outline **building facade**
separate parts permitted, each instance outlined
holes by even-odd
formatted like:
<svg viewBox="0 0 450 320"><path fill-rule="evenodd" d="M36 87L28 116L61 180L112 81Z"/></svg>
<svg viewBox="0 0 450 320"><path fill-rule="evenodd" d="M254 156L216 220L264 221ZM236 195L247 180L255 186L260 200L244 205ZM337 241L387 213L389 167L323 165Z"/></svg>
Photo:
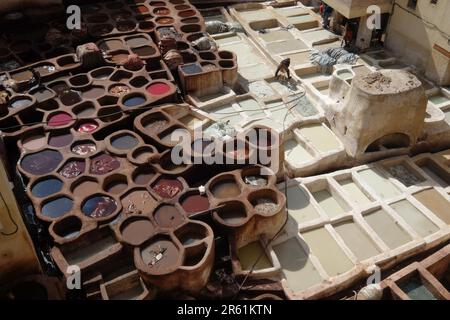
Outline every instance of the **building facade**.
<svg viewBox="0 0 450 320"><path fill-rule="evenodd" d="M390 23L389 23L386 41L386 47L405 62L415 66L429 79L439 85L446 86L450 84L450 1L440 0L396 0L393 6Z"/></svg>

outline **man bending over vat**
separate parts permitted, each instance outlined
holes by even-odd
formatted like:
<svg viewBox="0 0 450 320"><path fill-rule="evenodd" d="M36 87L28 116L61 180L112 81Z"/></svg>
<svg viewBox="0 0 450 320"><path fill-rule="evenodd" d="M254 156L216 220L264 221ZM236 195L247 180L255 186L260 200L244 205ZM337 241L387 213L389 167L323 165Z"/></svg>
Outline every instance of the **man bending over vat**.
<svg viewBox="0 0 450 320"><path fill-rule="evenodd" d="M286 79L291 79L290 71L289 69L291 60L289 59L291 58L287 58L283 60L282 60L279 65L276 71L275 76L278 79L280 72L286 76L288 78Z"/></svg>

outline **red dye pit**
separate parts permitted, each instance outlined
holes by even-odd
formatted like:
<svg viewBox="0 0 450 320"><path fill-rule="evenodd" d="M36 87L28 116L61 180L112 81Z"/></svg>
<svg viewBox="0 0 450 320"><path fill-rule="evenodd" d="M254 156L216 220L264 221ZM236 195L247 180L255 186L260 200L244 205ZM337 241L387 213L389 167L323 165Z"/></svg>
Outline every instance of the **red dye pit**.
<svg viewBox="0 0 450 320"><path fill-rule="evenodd" d="M152 95L163 95L170 91L170 86L167 84L161 82L157 82L152 84L146 88L147 92L148 92Z"/></svg>
<svg viewBox="0 0 450 320"><path fill-rule="evenodd" d="M83 133L87 133L95 131L98 127L98 124L94 122L88 122L81 124L77 129L78 132Z"/></svg>
<svg viewBox="0 0 450 320"><path fill-rule="evenodd" d="M64 126L69 124L73 120L71 116L69 114L61 112L62 113L57 113L51 116L48 120L48 125L52 127Z"/></svg>

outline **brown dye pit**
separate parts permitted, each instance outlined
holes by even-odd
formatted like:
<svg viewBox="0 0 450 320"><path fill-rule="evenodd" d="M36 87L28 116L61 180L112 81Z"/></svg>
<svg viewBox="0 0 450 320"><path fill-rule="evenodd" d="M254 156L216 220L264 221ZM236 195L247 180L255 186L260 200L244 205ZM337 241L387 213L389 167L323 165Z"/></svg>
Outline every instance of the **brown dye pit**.
<svg viewBox="0 0 450 320"><path fill-rule="evenodd" d="M126 179L122 180L112 181L111 182L107 184L105 188L106 192L114 194L120 194L125 191L128 187L128 183L127 183Z"/></svg>
<svg viewBox="0 0 450 320"><path fill-rule="evenodd" d="M116 54L111 57L111 61L114 63L118 64L122 63L128 58L128 54L124 53L118 53L120 54Z"/></svg>
<svg viewBox="0 0 450 320"><path fill-rule="evenodd" d="M126 195L122 200L122 205L123 209L126 214L137 214L144 213L149 210L155 202L149 192L145 190L137 190L139 191L134 191Z"/></svg>
<svg viewBox="0 0 450 320"><path fill-rule="evenodd" d="M226 223L232 225L239 225L243 223L247 217L245 207L242 203L238 202L231 202L226 204L223 208L221 208L217 211L217 215Z"/></svg>
<svg viewBox="0 0 450 320"><path fill-rule="evenodd" d="M44 146L46 142L46 137L43 135L35 135L37 136L33 136L22 141L22 143L23 147L29 150L36 150L41 148L44 147Z"/></svg>
<svg viewBox="0 0 450 320"><path fill-rule="evenodd" d="M149 168L146 168L138 170L133 174L133 182L139 185L144 185L148 184L155 174L153 170Z"/></svg>
<svg viewBox="0 0 450 320"><path fill-rule="evenodd" d="M141 46L147 43L148 40L144 37L131 37L133 38L128 38L126 41L127 46L132 47L130 48Z"/></svg>
<svg viewBox="0 0 450 320"><path fill-rule="evenodd" d="M124 32L132 30L136 27L136 23L130 20L125 20L127 21L119 21L116 26L118 31L122 31Z"/></svg>
<svg viewBox="0 0 450 320"><path fill-rule="evenodd" d="M168 199L170 199L174 197L178 194L183 190L183 186L181 182L175 179L164 178L160 178L152 187L152 188L157 194L163 198Z"/></svg>
<svg viewBox="0 0 450 320"><path fill-rule="evenodd" d="M169 205L162 205L156 210L154 214L154 218L157 223L160 227L167 228L173 228L177 227L183 223L184 222L183 217L183 216L178 210L176 207Z"/></svg>
<svg viewBox="0 0 450 320"><path fill-rule="evenodd" d="M151 268L152 272L159 273L163 273L170 269L175 267L178 261L179 257L179 250L172 241L166 240L158 240L143 248L141 252L141 256L145 265Z"/></svg>
<svg viewBox="0 0 450 320"><path fill-rule="evenodd" d="M92 88L82 93L82 97L85 99L96 99L104 95L105 93L105 89L102 87L92 87Z"/></svg>
<svg viewBox="0 0 450 320"><path fill-rule="evenodd" d="M198 195L192 195L188 196L183 200L182 200L181 204L186 213L195 213L205 211L209 209L210 208L210 204L208 199L206 196L197 194Z"/></svg>
<svg viewBox="0 0 450 320"><path fill-rule="evenodd" d="M186 11L182 11L178 13L178 16L182 17L182 18L194 16L197 13L193 10L184 10Z"/></svg>
<svg viewBox="0 0 450 320"><path fill-rule="evenodd" d="M153 235L154 231L154 227L150 221L146 219L134 219L129 222L125 222L121 229L121 233L124 241L130 244L135 246L139 245L148 239Z"/></svg>
<svg viewBox="0 0 450 320"><path fill-rule="evenodd" d="M53 97L53 92L49 90L44 88L45 89L39 89L29 93L31 94L35 97L38 102L39 103L47 100Z"/></svg>
<svg viewBox="0 0 450 320"><path fill-rule="evenodd" d="M24 71L12 74L12 79L18 82L25 81L30 81L33 76L32 72L28 70L26 70Z"/></svg>
<svg viewBox="0 0 450 320"><path fill-rule="evenodd" d="M238 196L240 194L240 190L239 187L235 181L230 179L231 180L225 180L218 182L214 184L211 191L216 198L229 198Z"/></svg>
<svg viewBox="0 0 450 320"><path fill-rule="evenodd" d="M151 56L155 54L156 52L156 51L153 47L147 46L141 46L143 47L134 48L132 49L133 53L134 53L142 57Z"/></svg>
<svg viewBox="0 0 450 320"><path fill-rule="evenodd" d="M85 197L90 195L93 194L99 190L99 186L95 181L89 180L87 180L82 182L75 186L73 190L73 195L76 197Z"/></svg>
<svg viewBox="0 0 450 320"><path fill-rule="evenodd" d="M98 45L100 49L106 51L112 51L124 49L124 46L121 40L107 40Z"/></svg>
<svg viewBox="0 0 450 320"><path fill-rule="evenodd" d="M162 16L168 15L170 14L170 10L169 9L164 7L159 7L161 8L155 8L153 11L154 14L157 15L164 15Z"/></svg>
<svg viewBox="0 0 450 320"><path fill-rule="evenodd" d="M153 148L144 146L139 148L138 148L133 152L132 157L136 160L143 163L146 162L150 161L151 157L154 155L154 151Z"/></svg>
<svg viewBox="0 0 450 320"><path fill-rule="evenodd" d="M166 25L173 24L175 20L173 18L169 17L160 17L162 18L157 18L156 21L158 24Z"/></svg>

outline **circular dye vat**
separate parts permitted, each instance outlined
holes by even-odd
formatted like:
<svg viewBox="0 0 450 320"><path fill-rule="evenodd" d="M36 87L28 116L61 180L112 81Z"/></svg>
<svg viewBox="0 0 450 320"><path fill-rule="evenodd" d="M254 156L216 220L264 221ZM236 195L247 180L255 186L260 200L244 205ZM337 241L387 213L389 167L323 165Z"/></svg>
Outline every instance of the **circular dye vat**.
<svg viewBox="0 0 450 320"><path fill-rule="evenodd" d="M76 177L80 175L85 172L86 165L84 161L76 160L75 161L71 161L69 162L59 171L60 175L66 178L71 179Z"/></svg>
<svg viewBox="0 0 450 320"><path fill-rule="evenodd" d="M160 82L159 82L149 85L146 89L146 91L150 93L152 95L154 95L158 96L159 95L163 95L169 92L171 88L168 84Z"/></svg>
<svg viewBox="0 0 450 320"><path fill-rule="evenodd" d="M123 104L127 107L134 107L142 104L146 102L146 101L145 97L141 96L134 96L129 98L128 98L123 101Z"/></svg>
<svg viewBox="0 0 450 320"><path fill-rule="evenodd" d="M255 211L259 214L269 214L273 213L278 209L278 205L275 202L268 198L260 198L262 199L257 199L254 204Z"/></svg>
<svg viewBox="0 0 450 320"><path fill-rule="evenodd" d="M132 154L132 158L140 162L147 162L154 154L154 149L150 147L142 146L144 147L137 148Z"/></svg>
<svg viewBox="0 0 450 320"><path fill-rule="evenodd" d="M122 84L118 84L113 86L109 89L109 93L115 96L120 96L125 94L129 92L130 90L131 89L127 86Z"/></svg>
<svg viewBox="0 0 450 320"><path fill-rule="evenodd" d="M59 197L44 204L41 211L42 215L43 215L50 218L58 218L62 216L71 210L73 206L73 202L70 198L66 197Z"/></svg>
<svg viewBox="0 0 450 320"><path fill-rule="evenodd" d="M90 171L91 174L99 175L103 175L115 170L119 168L120 166L120 161L119 161L115 158L109 155L103 154L96 157L95 157L91 160Z"/></svg>
<svg viewBox="0 0 450 320"><path fill-rule="evenodd" d="M132 49L133 53L134 53L142 57L155 55L156 51L153 47L149 46L141 46L143 47L134 48Z"/></svg>
<svg viewBox="0 0 450 320"><path fill-rule="evenodd" d="M81 101L82 100L80 95L79 92L73 91L63 91L59 96L61 101L64 105L69 106L73 105Z"/></svg>
<svg viewBox="0 0 450 320"><path fill-rule="evenodd" d="M180 225L184 222L183 216L178 210L176 207L169 205L163 205L157 209L154 214L154 216L155 220L160 227L167 228L174 228Z"/></svg>
<svg viewBox="0 0 450 320"><path fill-rule="evenodd" d="M70 238L74 238L78 236L80 232L82 227L82 223L80 219L78 217L72 216L71 216L57 223L53 228L54 233L58 236L64 238L68 239Z"/></svg>
<svg viewBox="0 0 450 320"><path fill-rule="evenodd" d="M268 184L268 180L265 178L261 176L257 175L249 175L244 177L244 181L246 185L254 187L263 187L267 185Z"/></svg>
<svg viewBox="0 0 450 320"><path fill-rule="evenodd" d="M22 159L21 163L21 167L27 172L34 175L44 175L49 173L56 169L61 162L63 158L61 154L57 151L51 150L43 150L43 151L26 156Z"/></svg>
<svg viewBox="0 0 450 320"><path fill-rule="evenodd" d="M96 79L100 80L104 80L108 78L114 70L113 68L105 67L93 71L92 73L91 71L91 76Z"/></svg>
<svg viewBox="0 0 450 320"><path fill-rule="evenodd" d="M155 174L153 170L149 168L144 168L146 169L140 169L133 174L133 182L139 185L144 185L148 184Z"/></svg>
<svg viewBox="0 0 450 320"><path fill-rule="evenodd" d="M168 124L168 120L162 119L152 119L145 124L144 128L149 131L149 132L154 134L155 133L162 131L167 125Z"/></svg>
<svg viewBox="0 0 450 320"><path fill-rule="evenodd" d="M61 148L66 146L70 144L73 140L73 135L70 133L66 134L64 134L56 135L50 134L49 141L49 145L57 148Z"/></svg>
<svg viewBox="0 0 450 320"><path fill-rule="evenodd" d="M137 47L146 44L148 40L147 39L147 38L139 36L135 36L137 37L128 38L126 41L127 46L132 48L135 47Z"/></svg>
<svg viewBox="0 0 450 320"><path fill-rule="evenodd" d="M126 53L118 53L120 54L116 54L112 55L111 60L112 62L117 64L122 63L127 60L128 56L128 54Z"/></svg>
<svg viewBox="0 0 450 320"><path fill-rule="evenodd" d="M82 93L82 97L86 99L96 99L104 95L105 93L105 89L102 87L92 87L92 88Z"/></svg>
<svg viewBox="0 0 450 320"><path fill-rule="evenodd" d="M56 69L54 65L48 64L44 64L46 65L41 65L33 69L36 71L42 76L45 76L54 72L55 72Z"/></svg>
<svg viewBox="0 0 450 320"><path fill-rule="evenodd" d="M27 107L31 105L32 105L32 101L30 98L26 97L20 97L22 98L17 98L13 100L10 104L11 107L14 108L18 108Z"/></svg>
<svg viewBox="0 0 450 320"><path fill-rule="evenodd" d="M57 83L49 85L50 88L59 96L65 92L69 90L70 90L70 86L68 86L68 84L64 82L57 82Z"/></svg>
<svg viewBox="0 0 450 320"><path fill-rule="evenodd" d="M114 181L108 184L105 188L105 189L108 193L119 194L120 194L127 189L128 185L126 181L126 180L124 181Z"/></svg>
<svg viewBox="0 0 450 320"><path fill-rule="evenodd" d="M155 8L153 11L154 14L157 15L168 15L170 14L170 10L168 8L164 7L158 7L160 8Z"/></svg>
<svg viewBox="0 0 450 320"><path fill-rule="evenodd" d="M179 259L179 250L172 241L166 240L158 240L143 248L141 252L141 256L144 263L146 265L155 273L167 273L168 271L177 267Z"/></svg>
<svg viewBox="0 0 450 320"><path fill-rule="evenodd" d="M48 118L48 123L47 121L48 126L54 127L65 126L69 124L73 121L73 118L67 113L63 112L59 112L52 115Z"/></svg>
<svg viewBox="0 0 450 320"><path fill-rule="evenodd" d="M158 18L154 21L157 21L155 22L159 24L166 25L173 24L175 20L171 17L160 17L162 18Z"/></svg>
<svg viewBox="0 0 450 320"><path fill-rule="evenodd" d="M31 94L35 97L38 103L44 102L45 101L53 97L53 92L48 89L42 88L41 89L37 89L37 90L29 94Z"/></svg>
<svg viewBox="0 0 450 320"><path fill-rule="evenodd" d="M114 213L117 208L117 204L115 200L107 196L96 196L91 198L90 198L83 204L82 208L82 212L87 216L95 219L99 218L103 218L108 216Z"/></svg>
<svg viewBox="0 0 450 320"><path fill-rule="evenodd" d="M126 134L127 135L123 135L113 138L111 141L111 145L115 148L121 150L128 150L133 148L140 142L134 136Z"/></svg>
<svg viewBox="0 0 450 320"><path fill-rule="evenodd" d="M160 178L152 187L152 189L161 197L166 199L170 199L176 196L178 193L182 191L183 187L182 183L179 180L167 178Z"/></svg>
<svg viewBox="0 0 450 320"><path fill-rule="evenodd" d="M138 6L134 8L135 12L139 14L144 14L149 12L149 9L147 7L143 6Z"/></svg>
<svg viewBox="0 0 450 320"><path fill-rule="evenodd" d="M121 233L123 240L128 243L135 246L139 245L148 239L152 236L154 232L154 228L152 224L149 220L145 219L141 219L139 220L135 220L128 223L126 221L122 227Z"/></svg>
<svg viewBox="0 0 450 320"><path fill-rule="evenodd" d="M115 40L108 40L104 41L99 44L99 49L103 50L104 51L112 51L125 49L122 41L121 40L117 40L113 39Z"/></svg>
<svg viewBox="0 0 450 320"><path fill-rule="evenodd" d="M18 82L24 81L28 81L32 79L33 77L32 71L26 70L25 71L19 72L11 75L12 79L13 79Z"/></svg>
<svg viewBox="0 0 450 320"><path fill-rule="evenodd" d="M136 27L136 23L135 22L130 20L125 20L127 21L118 21L116 24L117 30L123 32L132 30Z"/></svg>
<svg viewBox="0 0 450 320"><path fill-rule="evenodd" d="M80 183L74 187L72 191L74 196L81 198L84 198L89 196L97 192L98 192L99 188L100 188L97 182L92 180L85 180Z"/></svg>
<svg viewBox="0 0 450 320"><path fill-rule="evenodd" d="M31 192L33 196L41 198L44 198L51 195L61 191L63 184L59 179L53 178L49 178L51 179L42 180L33 185L32 189L31 187Z"/></svg>
<svg viewBox="0 0 450 320"><path fill-rule="evenodd" d="M45 146L46 140L46 139L45 135L37 135L28 138L22 141L22 145L25 149L32 150L36 150L41 148Z"/></svg>
<svg viewBox="0 0 450 320"><path fill-rule="evenodd" d="M94 131L98 128L98 124L95 122L84 122L77 127L77 131L81 133L90 133Z"/></svg>
<svg viewBox="0 0 450 320"><path fill-rule="evenodd" d="M97 149L96 145L93 143L79 143L81 144L77 144L72 147L72 152L78 155L83 156L84 156L95 153Z"/></svg>
<svg viewBox="0 0 450 320"><path fill-rule="evenodd" d="M214 184L211 191L215 197L220 198L229 198L238 196L240 194L240 190L239 187L234 180L223 180Z"/></svg>
<svg viewBox="0 0 450 320"><path fill-rule="evenodd" d="M184 210L188 213L195 213L205 211L209 209L210 208L210 204L208 198L203 195L195 194L187 197L183 200L181 204Z"/></svg>

